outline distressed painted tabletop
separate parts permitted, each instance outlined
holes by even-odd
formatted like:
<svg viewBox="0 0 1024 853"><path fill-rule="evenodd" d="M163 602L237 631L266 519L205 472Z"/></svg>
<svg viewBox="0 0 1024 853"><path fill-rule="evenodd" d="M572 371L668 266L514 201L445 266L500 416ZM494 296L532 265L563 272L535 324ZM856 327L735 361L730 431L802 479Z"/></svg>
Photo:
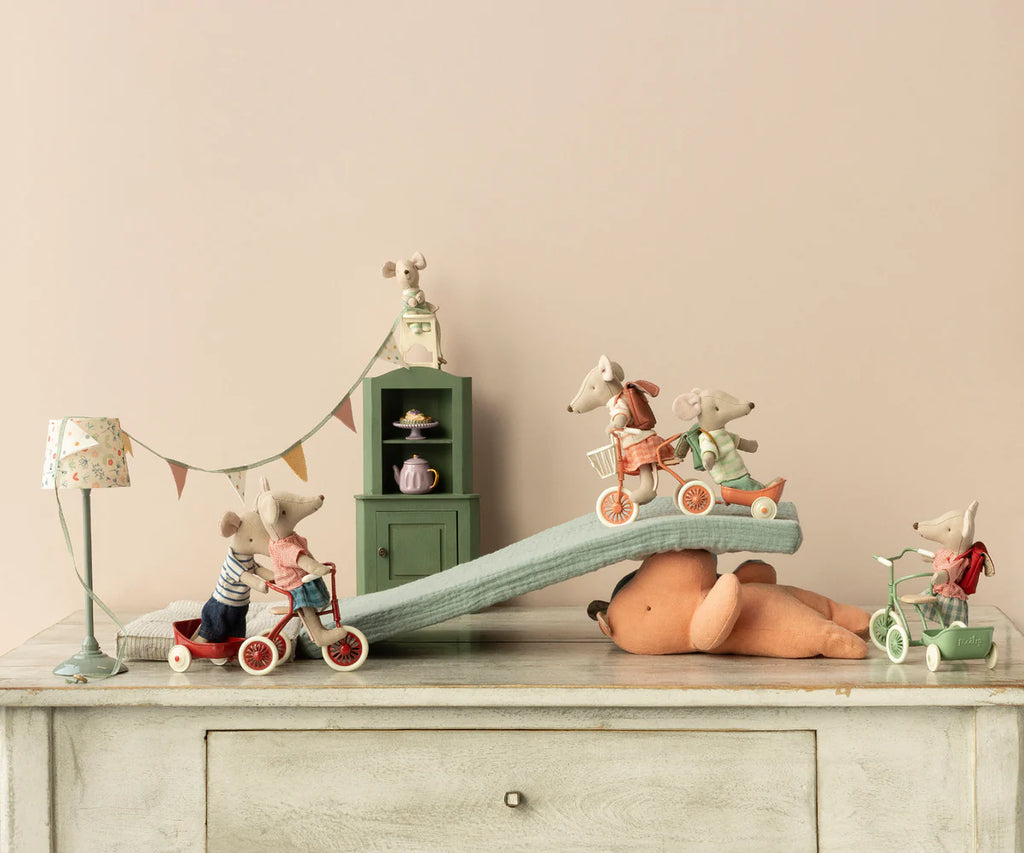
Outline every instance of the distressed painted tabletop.
<svg viewBox="0 0 1024 853"><path fill-rule="evenodd" d="M372 645L367 663L355 673L337 673L318 660L294 660L264 677L247 676L235 662L219 668L206 661L194 661L188 673L175 673L163 662L132 661L128 672L104 681L73 685L51 674L51 668L77 650L84 635L82 614L73 615L0 658L0 706L34 707L155 705L173 707L231 707L243 704L270 707L409 707L425 705L495 707L507 705L545 707L735 707L966 706L1024 704L1024 636L996 607L972 607L972 625L994 625L1000 660L991 672L981 660L945 663L934 674L926 668L923 648L912 648L905 664L895 665L873 646L866 661L794 660L714 655L636 656L622 652L603 636L581 607L495 608ZM113 648L113 628L100 624L97 634L104 649Z"/></svg>

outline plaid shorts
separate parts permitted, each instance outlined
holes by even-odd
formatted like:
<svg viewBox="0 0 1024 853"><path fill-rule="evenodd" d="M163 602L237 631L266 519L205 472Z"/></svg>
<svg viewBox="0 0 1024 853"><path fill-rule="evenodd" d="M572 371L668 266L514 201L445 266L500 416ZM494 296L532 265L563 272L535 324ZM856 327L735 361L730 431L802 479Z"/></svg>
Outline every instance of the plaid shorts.
<svg viewBox="0 0 1024 853"><path fill-rule="evenodd" d="M322 579L318 578L308 583L304 583L290 591L292 598L292 605L295 610L304 607L312 607L319 609L330 603L331 599L325 583Z"/></svg>
<svg viewBox="0 0 1024 853"><path fill-rule="evenodd" d="M968 604L966 600L939 595L936 602L922 605L921 609L926 619L937 623L944 627L948 627L955 621L960 621L968 625Z"/></svg>

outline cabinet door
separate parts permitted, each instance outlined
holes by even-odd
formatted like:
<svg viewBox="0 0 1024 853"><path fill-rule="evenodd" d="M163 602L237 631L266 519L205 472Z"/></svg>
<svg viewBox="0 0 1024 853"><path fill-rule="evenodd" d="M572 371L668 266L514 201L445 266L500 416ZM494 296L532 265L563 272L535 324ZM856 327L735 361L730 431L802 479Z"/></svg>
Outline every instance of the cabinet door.
<svg viewBox="0 0 1024 853"><path fill-rule="evenodd" d="M445 511L376 512L377 552L376 564L377 590L390 588L414 579L438 573L458 563L457 511Z"/></svg>

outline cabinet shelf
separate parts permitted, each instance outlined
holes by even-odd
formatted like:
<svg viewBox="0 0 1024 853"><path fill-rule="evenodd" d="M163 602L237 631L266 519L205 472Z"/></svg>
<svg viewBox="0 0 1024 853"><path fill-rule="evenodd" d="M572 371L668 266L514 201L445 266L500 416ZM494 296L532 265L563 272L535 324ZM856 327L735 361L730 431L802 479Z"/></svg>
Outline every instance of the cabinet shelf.
<svg viewBox="0 0 1024 853"><path fill-rule="evenodd" d="M416 446L443 445L452 445L453 441L451 438L425 438L420 440L394 439L384 439L382 443L386 445L398 445L407 446L413 450Z"/></svg>

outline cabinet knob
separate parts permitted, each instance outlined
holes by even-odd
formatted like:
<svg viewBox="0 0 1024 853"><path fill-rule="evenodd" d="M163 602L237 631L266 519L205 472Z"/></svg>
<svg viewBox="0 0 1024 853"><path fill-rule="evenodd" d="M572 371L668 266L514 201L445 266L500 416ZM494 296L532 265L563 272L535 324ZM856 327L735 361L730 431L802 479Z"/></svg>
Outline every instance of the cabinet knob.
<svg viewBox="0 0 1024 853"><path fill-rule="evenodd" d="M505 793L504 798L504 804L510 808L517 808L523 801L523 795L518 791L510 791Z"/></svg>
<svg viewBox="0 0 1024 853"><path fill-rule="evenodd" d="M386 557L388 553L386 547L379 547L377 551L378 556L382 558Z"/></svg>

